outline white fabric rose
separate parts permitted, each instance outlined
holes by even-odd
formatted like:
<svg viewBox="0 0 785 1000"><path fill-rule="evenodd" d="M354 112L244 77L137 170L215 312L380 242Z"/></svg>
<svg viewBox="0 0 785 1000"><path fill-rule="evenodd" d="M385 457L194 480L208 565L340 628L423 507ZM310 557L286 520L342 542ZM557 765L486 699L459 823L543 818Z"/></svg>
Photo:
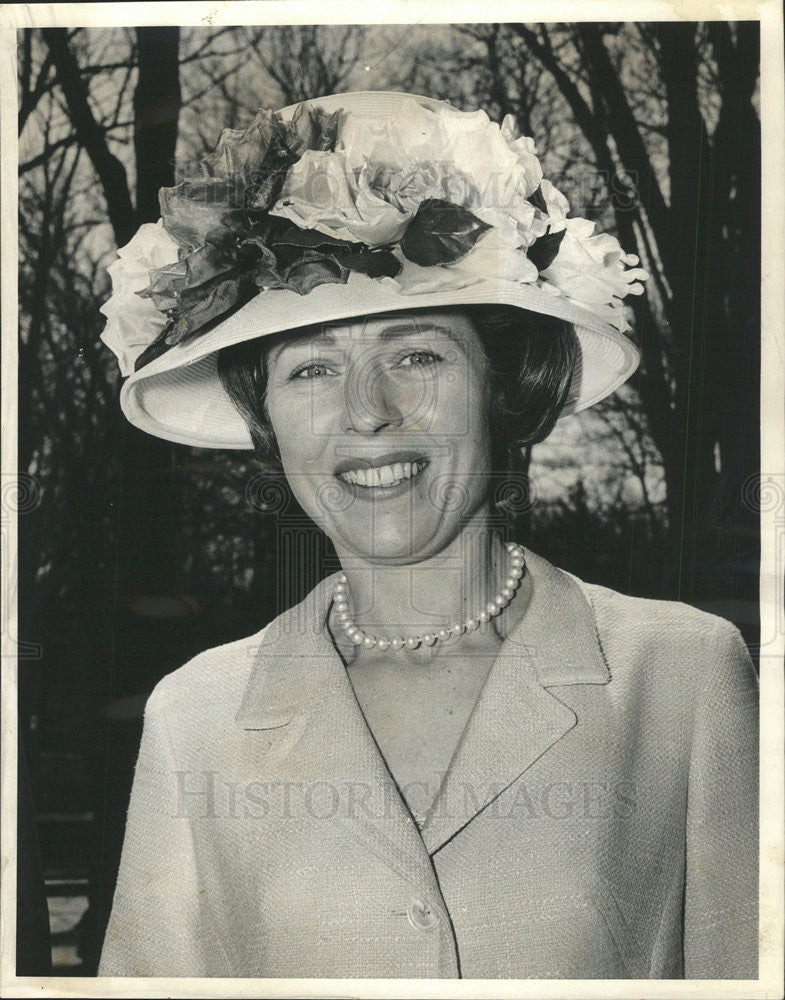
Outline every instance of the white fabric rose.
<svg viewBox="0 0 785 1000"><path fill-rule="evenodd" d="M302 229L313 229L339 239L363 242L370 246L378 246L399 240L414 212L401 210L381 197L370 186L369 175L373 172L365 165L357 176L343 153L309 150L288 172L280 197L271 211L272 215L287 218Z"/></svg>
<svg viewBox="0 0 785 1000"><path fill-rule="evenodd" d="M423 200L439 198L468 209L494 227L512 218L519 228L519 245L530 245L546 228L528 199L540 184L543 174L531 139L513 136L509 122L503 130L482 111L466 113L447 107L432 112L411 99L405 102L395 119L372 119L352 114L346 116L335 152L308 151L290 168L280 196L270 213L290 219L298 226L315 229L338 238L358 240L374 247L398 241Z"/></svg>
<svg viewBox="0 0 785 1000"><path fill-rule="evenodd" d="M128 244L117 251L118 259L107 268L112 281L112 295L100 310L108 319L100 339L117 357L121 373L124 378L133 372L136 359L166 325L166 316L158 310L150 299L141 298L137 293L150 286L150 270L166 266L178 261L178 246L159 222L143 224Z"/></svg>
<svg viewBox="0 0 785 1000"><path fill-rule="evenodd" d="M584 219L568 219L566 223L566 231L554 260L549 267L542 272L542 277L556 285L563 293L579 304L596 305L609 302L615 297L622 298L628 294L642 294L643 288L639 281L648 278L647 271L636 267L639 262L637 256L624 253L615 237L608 234L593 235L594 223Z"/></svg>

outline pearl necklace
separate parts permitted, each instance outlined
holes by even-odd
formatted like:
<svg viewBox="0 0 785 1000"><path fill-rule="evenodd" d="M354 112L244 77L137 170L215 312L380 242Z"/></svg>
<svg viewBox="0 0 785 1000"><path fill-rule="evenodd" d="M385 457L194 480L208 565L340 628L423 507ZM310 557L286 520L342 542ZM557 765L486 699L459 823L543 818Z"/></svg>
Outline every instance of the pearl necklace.
<svg viewBox="0 0 785 1000"><path fill-rule="evenodd" d="M451 637L457 638L479 628L480 624L488 621L500 613L512 600L526 568L523 547L511 542L505 545L511 557L509 573L500 591L479 614L462 622L455 623L421 635L399 636L373 635L362 630L351 618L348 600L348 583L345 573L340 575L333 591L333 598L337 621L353 644L369 649L376 648L382 651L406 649L413 650L421 645L432 646L439 640L443 641Z"/></svg>

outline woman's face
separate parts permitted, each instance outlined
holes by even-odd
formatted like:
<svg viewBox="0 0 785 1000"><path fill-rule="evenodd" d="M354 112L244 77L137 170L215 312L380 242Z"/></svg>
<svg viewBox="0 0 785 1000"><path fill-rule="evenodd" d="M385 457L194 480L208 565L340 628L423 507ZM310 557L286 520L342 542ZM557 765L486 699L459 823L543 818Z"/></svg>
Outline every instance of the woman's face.
<svg viewBox="0 0 785 1000"><path fill-rule="evenodd" d="M487 362L478 336L469 318L458 310L428 311L384 315L328 324L288 337L269 351L266 404L286 476L302 508L331 538L337 550L372 561L413 562L435 555L453 540L464 523L476 516L486 501L490 469L489 409L490 391Z"/></svg>

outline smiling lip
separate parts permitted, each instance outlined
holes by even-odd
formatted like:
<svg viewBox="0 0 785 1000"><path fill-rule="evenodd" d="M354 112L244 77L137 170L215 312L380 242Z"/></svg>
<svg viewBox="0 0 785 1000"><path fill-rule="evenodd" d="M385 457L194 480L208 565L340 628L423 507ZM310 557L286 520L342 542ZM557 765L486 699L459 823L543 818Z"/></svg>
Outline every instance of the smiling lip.
<svg viewBox="0 0 785 1000"><path fill-rule="evenodd" d="M344 460L337 466L335 475L347 484L365 490L389 490L408 482L421 473L428 463L421 454L400 451L386 454L371 459L363 458L355 458Z"/></svg>

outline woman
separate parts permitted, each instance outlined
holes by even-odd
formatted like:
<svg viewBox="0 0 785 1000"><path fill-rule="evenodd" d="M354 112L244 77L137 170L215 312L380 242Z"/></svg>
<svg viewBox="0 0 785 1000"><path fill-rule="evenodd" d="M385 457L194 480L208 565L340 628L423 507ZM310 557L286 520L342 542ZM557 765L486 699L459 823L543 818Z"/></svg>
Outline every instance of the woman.
<svg viewBox="0 0 785 1000"><path fill-rule="evenodd" d="M423 98L376 93L339 95L258 117L246 132L225 132L200 177L161 192L162 225L144 227L115 263L106 334L127 375L121 402L130 421L163 438L203 447L250 448L268 469L282 469L303 510L330 536L343 568L256 635L205 652L160 682L148 702L117 889L99 971L105 975L414 978L754 978L757 974L756 683L744 644L733 625L682 604L634 599L576 579L505 537L493 504L497 475L550 432L559 416L591 405L617 388L637 367L621 300L646 277L614 239L567 215L567 202L542 175L532 142L502 124Z"/></svg>

